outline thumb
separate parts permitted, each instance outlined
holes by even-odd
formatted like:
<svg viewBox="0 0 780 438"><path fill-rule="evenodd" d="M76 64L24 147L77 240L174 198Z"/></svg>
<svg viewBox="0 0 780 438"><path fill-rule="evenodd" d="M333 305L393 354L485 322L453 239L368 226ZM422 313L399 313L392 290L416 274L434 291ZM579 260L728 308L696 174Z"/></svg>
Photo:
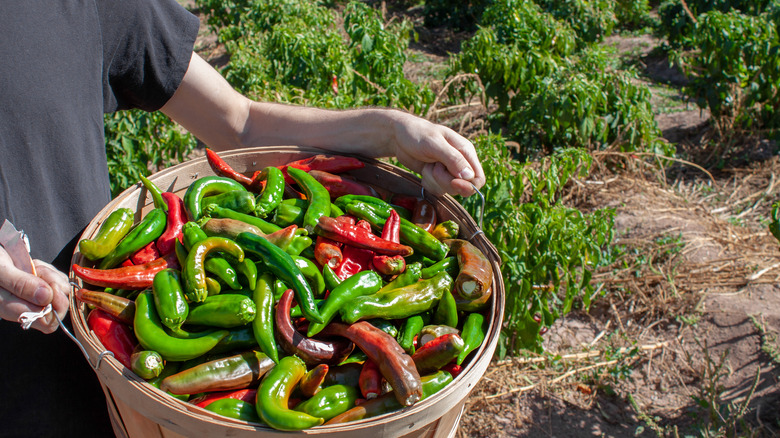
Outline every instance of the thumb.
<svg viewBox="0 0 780 438"><path fill-rule="evenodd" d="M15 267L7 253L4 251L0 251L0 288L5 290L22 300L40 306L45 306L52 302L54 294L52 289L45 280L34 275L25 272Z"/></svg>

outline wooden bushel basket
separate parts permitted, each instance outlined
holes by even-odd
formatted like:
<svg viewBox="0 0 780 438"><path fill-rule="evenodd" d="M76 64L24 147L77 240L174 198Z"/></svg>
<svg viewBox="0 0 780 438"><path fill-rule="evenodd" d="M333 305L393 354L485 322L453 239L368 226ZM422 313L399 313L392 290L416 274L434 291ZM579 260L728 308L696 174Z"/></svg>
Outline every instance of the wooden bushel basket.
<svg viewBox="0 0 780 438"><path fill-rule="evenodd" d="M452 219L460 224L460 238L468 239L485 253L491 261L494 276L492 297L490 301L489 326L485 341L455 380L436 394L412 406L389 414L340 425L321 426L298 432L281 432L262 425L230 419L174 398L148 384L108 354L96 336L86 327L86 307L71 295L70 312L74 335L82 345L97 375L105 393L113 427L117 436L134 438L207 436L212 437L328 436L337 437L447 437L455 434L467 397L487 369L497 345L504 312L505 294L497 252L462 206L449 196L434 196L426 192L424 196L436 206L440 220ZM317 148L283 147L243 149L219 154L236 170L248 175L268 165L279 165L316 154L327 153ZM349 172L357 179L400 194L420 196L423 192L418 177L397 167L375 160L361 158L366 164L365 168ZM161 189L182 194L195 179L214 174L206 160L202 157L164 170L150 177ZM152 208L151 198L141 185L127 189L102 209L85 230L81 238L92 237L109 214L117 208L126 207L137 211L136 222ZM73 263L82 264L86 261L77 249L72 259ZM72 273L70 278L79 283Z"/></svg>

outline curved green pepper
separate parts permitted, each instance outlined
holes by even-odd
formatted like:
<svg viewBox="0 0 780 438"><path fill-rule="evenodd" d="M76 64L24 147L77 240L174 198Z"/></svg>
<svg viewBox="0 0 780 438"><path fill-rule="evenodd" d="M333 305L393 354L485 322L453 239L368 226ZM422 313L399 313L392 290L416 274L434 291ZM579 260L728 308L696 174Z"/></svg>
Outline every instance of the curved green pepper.
<svg viewBox="0 0 780 438"><path fill-rule="evenodd" d="M342 320L348 324L352 324L360 320L375 318L392 319L402 319L432 309L440 300L444 292L451 289L454 280L447 274L442 272L430 279L422 280L408 286L374 294L355 298L340 309Z"/></svg>
<svg viewBox="0 0 780 438"><path fill-rule="evenodd" d="M315 296L320 296L324 294L325 290L325 284L324 279L318 267L312 260L299 256L291 255L292 258L296 265L304 276L311 287Z"/></svg>
<svg viewBox="0 0 780 438"><path fill-rule="evenodd" d="M456 277L459 271L459 267L456 256L450 256L443 259L428 267L422 269L422 278L426 279L430 278L439 272L444 271L454 278Z"/></svg>
<svg viewBox="0 0 780 438"><path fill-rule="evenodd" d="M144 187L145 187L150 194L152 198L154 207L162 209L163 211L167 213L168 207L162 196L163 191L153 182L146 177L140 174L140 178Z"/></svg>
<svg viewBox="0 0 780 438"><path fill-rule="evenodd" d="M409 317L405 320L402 329L399 333L398 343L408 354L413 354L415 351L414 339L419 335L425 323L425 321L421 313Z"/></svg>
<svg viewBox="0 0 780 438"><path fill-rule="evenodd" d="M223 328L233 328L245 325L251 322L255 319L257 312L256 307L252 299L244 295L222 293L218 295L209 296L200 304L191 307L186 322L193 325L202 325Z"/></svg>
<svg viewBox="0 0 780 438"><path fill-rule="evenodd" d="M229 334L218 343L209 353L212 354L217 354L234 351L240 351L252 349L258 347L251 325L247 325L229 329Z"/></svg>
<svg viewBox="0 0 780 438"><path fill-rule="evenodd" d="M212 255L207 258L204 265L205 269L216 276L230 288L236 290L240 288L240 284L238 281L238 273L231 263L223 257L218 255ZM193 246L209 237L203 229L195 222L187 222L183 227L183 241L185 249L189 252ZM184 267L184 260L180 260L180 264Z"/></svg>
<svg viewBox="0 0 780 438"><path fill-rule="evenodd" d="M306 372L306 367L303 361L295 356L286 356L280 360L278 364L268 372L258 388L255 406L258 414L263 421L274 429L289 431L303 430L323 424L324 419L320 417L315 417L306 413L292 410L288 408L290 394Z"/></svg>
<svg viewBox="0 0 780 438"><path fill-rule="evenodd" d="M175 394L190 394L247 388L254 385L274 367L274 363L263 353L252 350L204 362L183 370L166 378L161 382L160 389Z"/></svg>
<svg viewBox="0 0 780 438"><path fill-rule="evenodd" d="M282 227L255 216L243 213L240 213L229 209L223 208L215 204L210 204L212 205L204 206L203 212L204 216L215 218L240 220L256 227L263 233L268 234L281 230Z"/></svg>
<svg viewBox="0 0 780 438"><path fill-rule="evenodd" d="M157 351L165 359L171 361L184 361L198 357L208 352L222 339L229 334L224 330L218 330L196 338L184 339L171 336L166 332L153 305L152 291L145 291L140 293L136 299L136 310L133 327L139 342L145 349Z"/></svg>
<svg viewBox="0 0 780 438"><path fill-rule="evenodd" d="M95 261L107 256L119 243L122 239L132 228L134 219L134 213L132 209L128 208L118 208L111 213L101 225L97 233L93 239L84 239L79 242L79 251L90 260Z"/></svg>
<svg viewBox="0 0 780 438"><path fill-rule="evenodd" d="M202 207L201 202L203 198L221 193L232 191L246 191L245 187L233 179L216 176L208 176L195 180L188 188L183 198L185 208L191 221L197 221L202 215Z"/></svg>
<svg viewBox="0 0 780 438"><path fill-rule="evenodd" d="M341 308L354 299L358 297L375 293L382 288L382 279L380 275L373 271L361 271L346 279L330 292L320 309L320 313L324 319L324 323L310 323L308 330L308 336L311 337L320 332L333 318Z"/></svg>
<svg viewBox="0 0 780 438"><path fill-rule="evenodd" d="M189 313L189 307L181 283L181 276L178 270L168 269L164 269L156 274L153 280L152 289L155 307L160 318L163 324L171 329L178 330L185 321Z"/></svg>
<svg viewBox="0 0 780 438"><path fill-rule="evenodd" d="M250 289L254 289L255 288L258 275L258 271L255 262L245 257L244 260L236 265L237 270L243 277L247 282L246 286Z"/></svg>
<svg viewBox="0 0 780 438"><path fill-rule="evenodd" d="M285 182L283 173L279 168L272 166L267 166L254 178L258 181L265 180L265 186L263 190L256 199L256 206L254 212L256 216L261 218L266 216L275 209L281 202L283 197Z"/></svg>
<svg viewBox="0 0 780 438"><path fill-rule="evenodd" d="M244 253L242 248L235 242L226 238L216 237L209 237L194 245L188 254L182 272L185 294L188 299L193 302L201 302L205 300L208 294L204 264L208 255L213 251L222 251L236 258L238 262L242 262L244 258Z"/></svg>
<svg viewBox="0 0 780 438"><path fill-rule="evenodd" d="M200 205L204 209L211 205L215 205L241 213L249 213L254 211L256 206L255 198L253 193L247 191L233 190L231 191L225 192L205 197L201 200Z"/></svg>
<svg viewBox="0 0 780 438"><path fill-rule="evenodd" d="M257 314L252 324L253 335L259 347L264 353L276 363L279 362L278 346L275 339L274 330L274 294L273 285L274 279L272 273L263 273L257 280L252 296L257 310Z"/></svg>
<svg viewBox="0 0 780 438"><path fill-rule="evenodd" d="M126 234L114 249L107 255L103 259L98 267L100 269L109 269L115 267L135 252L157 239L165 230L167 219L165 212L161 209L155 208L148 212L146 216Z"/></svg>
<svg viewBox="0 0 780 438"><path fill-rule="evenodd" d="M258 257L276 277L292 288L297 302L307 319L311 322L324 322L315 304L313 291L291 256L263 237L250 233L240 233L236 239L236 243L246 251Z"/></svg>
<svg viewBox="0 0 780 438"><path fill-rule="evenodd" d="M295 225L302 226L306 211L306 209L293 204L281 203L275 210L272 222L276 225L282 227L286 227L290 225Z"/></svg>
<svg viewBox="0 0 780 438"><path fill-rule="evenodd" d="M292 167L288 167L287 171L289 176L302 188L308 201L308 206L303 221L303 227L312 235L315 225L316 226L320 217L329 215L331 206L330 195L326 188L320 182L303 170Z"/></svg>
<svg viewBox="0 0 780 438"><path fill-rule="evenodd" d="M324 388L319 391L310 398L298 404L293 410L306 413L312 416L322 418L326 421L354 407L357 399L360 398L360 392L356 387L347 385L333 385Z"/></svg>
<svg viewBox="0 0 780 438"><path fill-rule="evenodd" d="M461 332L461 336L464 342L464 349L457 355L456 364L461 365L469 354L480 346L486 337L486 330L484 322L484 316L480 313L475 312L469 314L464 324Z"/></svg>
<svg viewBox="0 0 780 438"><path fill-rule="evenodd" d="M436 324L446 325L452 327L457 327L458 323L458 312L456 300L450 290L445 290L439 302L433 315L433 322Z"/></svg>
<svg viewBox="0 0 780 438"><path fill-rule="evenodd" d="M262 421L257 414L257 412L254 404L237 399L229 398L222 398L210 403L204 407L204 409L223 416L248 422L259 423Z"/></svg>
<svg viewBox="0 0 780 438"><path fill-rule="evenodd" d="M330 291L334 290L342 281L336 274L330 266L326 264L322 268L322 274L326 289Z"/></svg>

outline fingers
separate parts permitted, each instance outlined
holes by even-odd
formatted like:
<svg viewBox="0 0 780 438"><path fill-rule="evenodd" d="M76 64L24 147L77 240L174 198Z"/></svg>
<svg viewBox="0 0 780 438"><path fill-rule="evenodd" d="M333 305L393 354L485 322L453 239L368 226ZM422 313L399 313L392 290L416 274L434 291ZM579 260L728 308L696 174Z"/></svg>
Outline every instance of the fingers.
<svg viewBox="0 0 780 438"><path fill-rule="evenodd" d="M453 178L449 171L440 163L428 163L423 168L421 173L423 186L426 190L438 195L442 195L448 193L467 197L475 193L471 182L460 178Z"/></svg>

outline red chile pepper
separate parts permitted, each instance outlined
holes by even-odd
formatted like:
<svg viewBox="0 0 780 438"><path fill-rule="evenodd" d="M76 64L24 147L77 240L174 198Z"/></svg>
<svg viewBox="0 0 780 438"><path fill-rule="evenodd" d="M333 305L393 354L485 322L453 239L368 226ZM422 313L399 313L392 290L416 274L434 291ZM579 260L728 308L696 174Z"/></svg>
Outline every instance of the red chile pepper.
<svg viewBox="0 0 780 438"><path fill-rule="evenodd" d="M75 275L84 281L95 286L105 287L109 287L117 289L146 289L151 287L153 282L154 276L160 271L167 268L176 269L180 269L179 263L175 253L171 253L146 264L129 266L110 269L98 269L83 267L76 264L72 264L72 269Z"/></svg>
<svg viewBox="0 0 780 438"><path fill-rule="evenodd" d="M463 370L462 366L455 363L448 363L448 364L440 368L443 371L445 371L449 373L452 377L452 378L456 378Z"/></svg>
<svg viewBox="0 0 780 438"><path fill-rule="evenodd" d="M342 248L343 260L342 258L342 263L335 268L334 271L337 277L343 281L360 272L371 269L372 264L371 263L375 256L373 252L368 250L356 248L352 246L346 245Z"/></svg>
<svg viewBox="0 0 780 438"><path fill-rule="evenodd" d="M377 196L377 193L368 185L358 182L353 177L337 175L331 173L319 170L312 170L308 173L322 184L330 194L332 200L341 196L350 194L361 195Z"/></svg>
<svg viewBox="0 0 780 438"><path fill-rule="evenodd" d="M384 275L397 275L404 271L406 267L406 263L403 257L398 255L394 256L378 255L372 259L372 265L376 270ZM400 243L400 217L397 212L393 209L383 227L381 237L392 242ZM367 224L369 222L361 221Z"/></svg>
<svg viewBox="0 0 780 438"><path fill-rule="evenodd" d="M430 233L433 230L437 223L437 214L433 204L423 199L420 199L413 210L411 222Z"/></svg>
<svg viewBox="0 0 780 438"><path fill-rule="evenodd" d="M413 253L412 248L408 246L386 240L361 227L348 225L326 216L321 216L315 229L316 234L359 248L370 250L376 253L393 256L395 255L408 256Z"/></svg>
<svg viewBox="0 0 780 438"><path fill-rule="evenodd" d="M132 325L135 312L135 302L127 298L118 296L107 292L95 291L82 288L75 291L75 298L81 302L94 306L104 311L122 322Z"/></svg>
<svg viewBox="0 0 780 438"><path fill-rule="evenodd" d="M293 296L293 289L288 289L282 296L277 305L275 318L276 334L280 347L289 354L299 356L307 365L316 365L323 363L330 365L337 365L347 358L354 348L353 343L342 339L330 340L323 340L305 336L298 331L293 324L290 317L290 312Z"/></svg>
<svg viewBox="0 0 780 438"><path fill-rule="evenodd" d="M183 201L179 196L171 192L166 192L161 195L168 208L166 226L166 228L162 235L157 239L157 248L160 254L163 255L173 252L175 248L174 244L176 240L183 242L183 226L187 219Z"/></svg>
<svg viewBox="0 0 780 438"><path fill-rule="evenodd" d="M138 343L129 325L122 322L100 309L93 309L89 314L87 318L87 324L107 350L112 352L115 358L126 367L130 369L132 365L131 357Z"/></svg>
<svg viewBox="0 0 780 438"><path fill-rule="evenodd" d="M319 364L306 373L299 383L299 390L304 397L309 398L316 394L320 389L323 382L328 373L330 367L326 364Z"/></svg>
<svg viewBox="0 0 780 438"><path fill-rule="evenodd" d="M160 257L161 255L156 245L155 241L152 241L131 255L130 258L131 262L135 265L141 265L152 261Z"/></svg>
<svg viewBox="0 0 780 438"><path fill-rule="evenodd" d="M376 363L369 359L368 358L363 364L359 378L359 388L362 396L366 399L372 399L378 397L382 392L382 385L383 377Z"/></svg>
<svg viewBox="0 0 780 438"><path fill-rule="evenodd" d="M241 390L223 391L207 393L192 399L188 402L201 407L206 407L211 403L218 400L228 398L239 400L246 402L254 403L256 396L256 389L239 389Z"/></svg>
<svg viewBox="0 0 780 438"><path fill-rule="evenodd" d="M215 152L210 149L206 148L206 152L207 160L213 171L219 176L230 178L240 183L246 188L250 188L252 182L251 178L236 171L228 164Z"/></svg>
<svg viewBox="0 0 780 438"><path fill-rule="evenodd" d="M345 156L332 155L328 156L319 154L303 159L294 161L282 166L277 166L284 172L287 183L294 183L287 173L287 168L292 167L300 169L308 172L312 170L319 170L336 174L356 169L362 168L366 165L358 159Z"/></svg>
<svg viewBox="0 0 780 438"><path fill-rule="evenodd" d="M341 248L341 244L333 240L321 236L317 236L314 248L314 253L315 259L320 266L328 266L332 269L335 268L341 264L343 257Z"/></svg>
<svg viewBox="0 0 780 438"><path fill-rule="evenodd" d="M361 321L354 324L348 325L340 323L332 322L320 333L346 337L356 344L368 357L378 365L381 373L393 389L396 400L403 406L410 406L417 402L422 396L421 378L414 363L411 358L391 335L365 321Z"/></svg>
<svg viewBox="0 0 780 438"><path fill-rule="evenodd" d="M450 333L438 337L426 343L416 350L412 357L419 373L423 375L429 374L438 370L455 359L464 348L464 341L457 333Z"/></svg>

